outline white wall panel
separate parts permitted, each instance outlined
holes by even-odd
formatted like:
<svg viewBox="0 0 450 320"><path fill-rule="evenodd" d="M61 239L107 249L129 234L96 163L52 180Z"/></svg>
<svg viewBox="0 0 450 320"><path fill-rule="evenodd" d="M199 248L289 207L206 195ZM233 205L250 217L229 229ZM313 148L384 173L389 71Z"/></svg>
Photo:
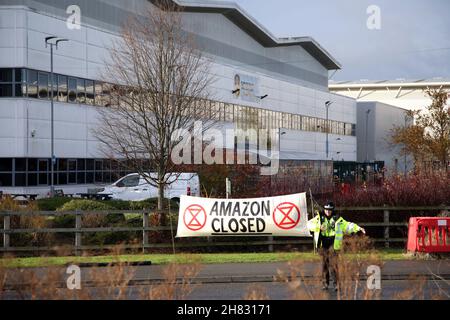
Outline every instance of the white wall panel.
<svg viewBox="0 0 450 320"><path fill-rule="evenodd" d="M59 50L55 52L55 72L75 76L100 80L111 42L118 39L117 35L94 28L83 26L81 30L70 30L66 28L65 21L22 9L6 10L0 9L0 67L26 67L41 70L49 70L50 66L49 48L45 48L44 37L54 33L58 36L68 38L70 42L61 44ZM221 101L316 117L325 118L325 101L335 102L330 108L330 119L356 124L356 104L355 100L327 92L309 88L248 66L231 64L217 59L211 66L211 72L215 77L215 81L210 90L213 98ZM50 102L28 99L16 100L0 99L0 120L12 119L0 132L0 145L6 145L7 141L13 141L22 147L7 147L3 152L15 151L18 157L46 156L49 152ZM96 108L73 104L55 103L56 130L55 132L57 157L81 158L97 156L103 157L91 129L98 122ZM240 30L226 18L213 15L204 15L193 23L209 37L216 34L223 42L259 53L262 46ZM325 159L325 134L309 132L292 132L285 137L287 150L304 152L305 159ZM235 73L245 74L259 79L259 93L263 95L268 94L268 98L261 101L247 102L235 98L232 93ZM339 143L330 142L330 148L337 149L350 161L355 160L356 142L355 137L341 137L346 140ZM293 47L288 53L279 49L269 49L282 60L310 56L299 47ZM304 69L320 73L318 63L307 62ZM232 33L221 34L220 30L235 30L239 35L237 39ZM30 138L31 130L36 130L36 138ZM7 134L16 139L9 140ZM211 22L216 21L217 25Z"/></svg>

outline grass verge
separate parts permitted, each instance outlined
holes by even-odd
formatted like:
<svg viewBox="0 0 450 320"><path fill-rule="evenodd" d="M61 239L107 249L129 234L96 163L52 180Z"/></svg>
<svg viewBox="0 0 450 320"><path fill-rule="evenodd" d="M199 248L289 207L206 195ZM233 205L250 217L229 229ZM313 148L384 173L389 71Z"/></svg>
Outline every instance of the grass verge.
<svg viewBox="0 0 450 320"><path fill-rule="evenodd" d="M311 252L298 252L294 253L260 253L202 254L179 254L175 255L169 254L124 255L116 256L69 257L44 257L14 258L0 259L0 264L8 268L30 268L56 266L63 266L73 263L108 263L120 261L123 262L146 262L150 261L155 265L163 265L171 263L188 263L194 261L204 264L246 263L259 263L282 262L297 260L301 260L307 262L320 261L320 256ZM396 250L392 249L379 251L380 258L385 261L402 260L411 260L415 258L405 255L404 250ZM359 253L359 257L364 256L364 253Z"/></svg>

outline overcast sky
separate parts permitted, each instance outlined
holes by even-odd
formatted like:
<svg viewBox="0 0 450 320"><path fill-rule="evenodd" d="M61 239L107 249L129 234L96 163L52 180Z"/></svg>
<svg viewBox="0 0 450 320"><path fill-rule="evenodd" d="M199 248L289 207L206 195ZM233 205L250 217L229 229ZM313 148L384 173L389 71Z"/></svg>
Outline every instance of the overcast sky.
<svg viewBox="0 0 450 320"><path fill-rule="evenodd" d="M450 78L450 0L233 0L236 2L277 37L294 36L312 36L343 65L343 69L334 75L333 80L357 80L364 79L377 80L406 78L407 79L420 79L438 77ZM368 30L367 23L369 16L366 12L369 5L377 5L381 10L381 30Z"/></svg>

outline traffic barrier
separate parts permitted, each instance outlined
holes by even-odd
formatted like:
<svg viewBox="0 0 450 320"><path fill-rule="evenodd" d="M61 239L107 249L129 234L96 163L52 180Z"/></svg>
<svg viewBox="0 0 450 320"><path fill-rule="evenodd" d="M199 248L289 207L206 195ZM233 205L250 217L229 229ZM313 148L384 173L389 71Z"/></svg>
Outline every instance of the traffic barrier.
<svg viewBox="0 0 450 320"><path fill-rule="evenodd" d="M421 218L410 218L409 225L407 249L410 252L437 253L445 253L450 252L450 218L426 217Z"/></svg>

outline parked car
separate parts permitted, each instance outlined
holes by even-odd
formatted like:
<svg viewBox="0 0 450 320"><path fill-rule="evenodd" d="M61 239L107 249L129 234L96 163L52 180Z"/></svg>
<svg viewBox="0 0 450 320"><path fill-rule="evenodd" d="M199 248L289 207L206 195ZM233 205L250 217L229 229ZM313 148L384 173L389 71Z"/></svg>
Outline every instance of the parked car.
<svg viewBox="0 0 450 320"><path fill-rule="evenodd" d="M120 179L111 185L105 187L105 189L98 194L110 194L112 199L128 201L142 201L150 198L154 198L158 197L158 188L152 185L141 175L135 173L126 176ZM182 195L200 196L200 185L199 176L195 173L172 174L169 181L173 182L165 187L165 198L179 200ZM156 174L152 173L153 177Z"/></svg>

